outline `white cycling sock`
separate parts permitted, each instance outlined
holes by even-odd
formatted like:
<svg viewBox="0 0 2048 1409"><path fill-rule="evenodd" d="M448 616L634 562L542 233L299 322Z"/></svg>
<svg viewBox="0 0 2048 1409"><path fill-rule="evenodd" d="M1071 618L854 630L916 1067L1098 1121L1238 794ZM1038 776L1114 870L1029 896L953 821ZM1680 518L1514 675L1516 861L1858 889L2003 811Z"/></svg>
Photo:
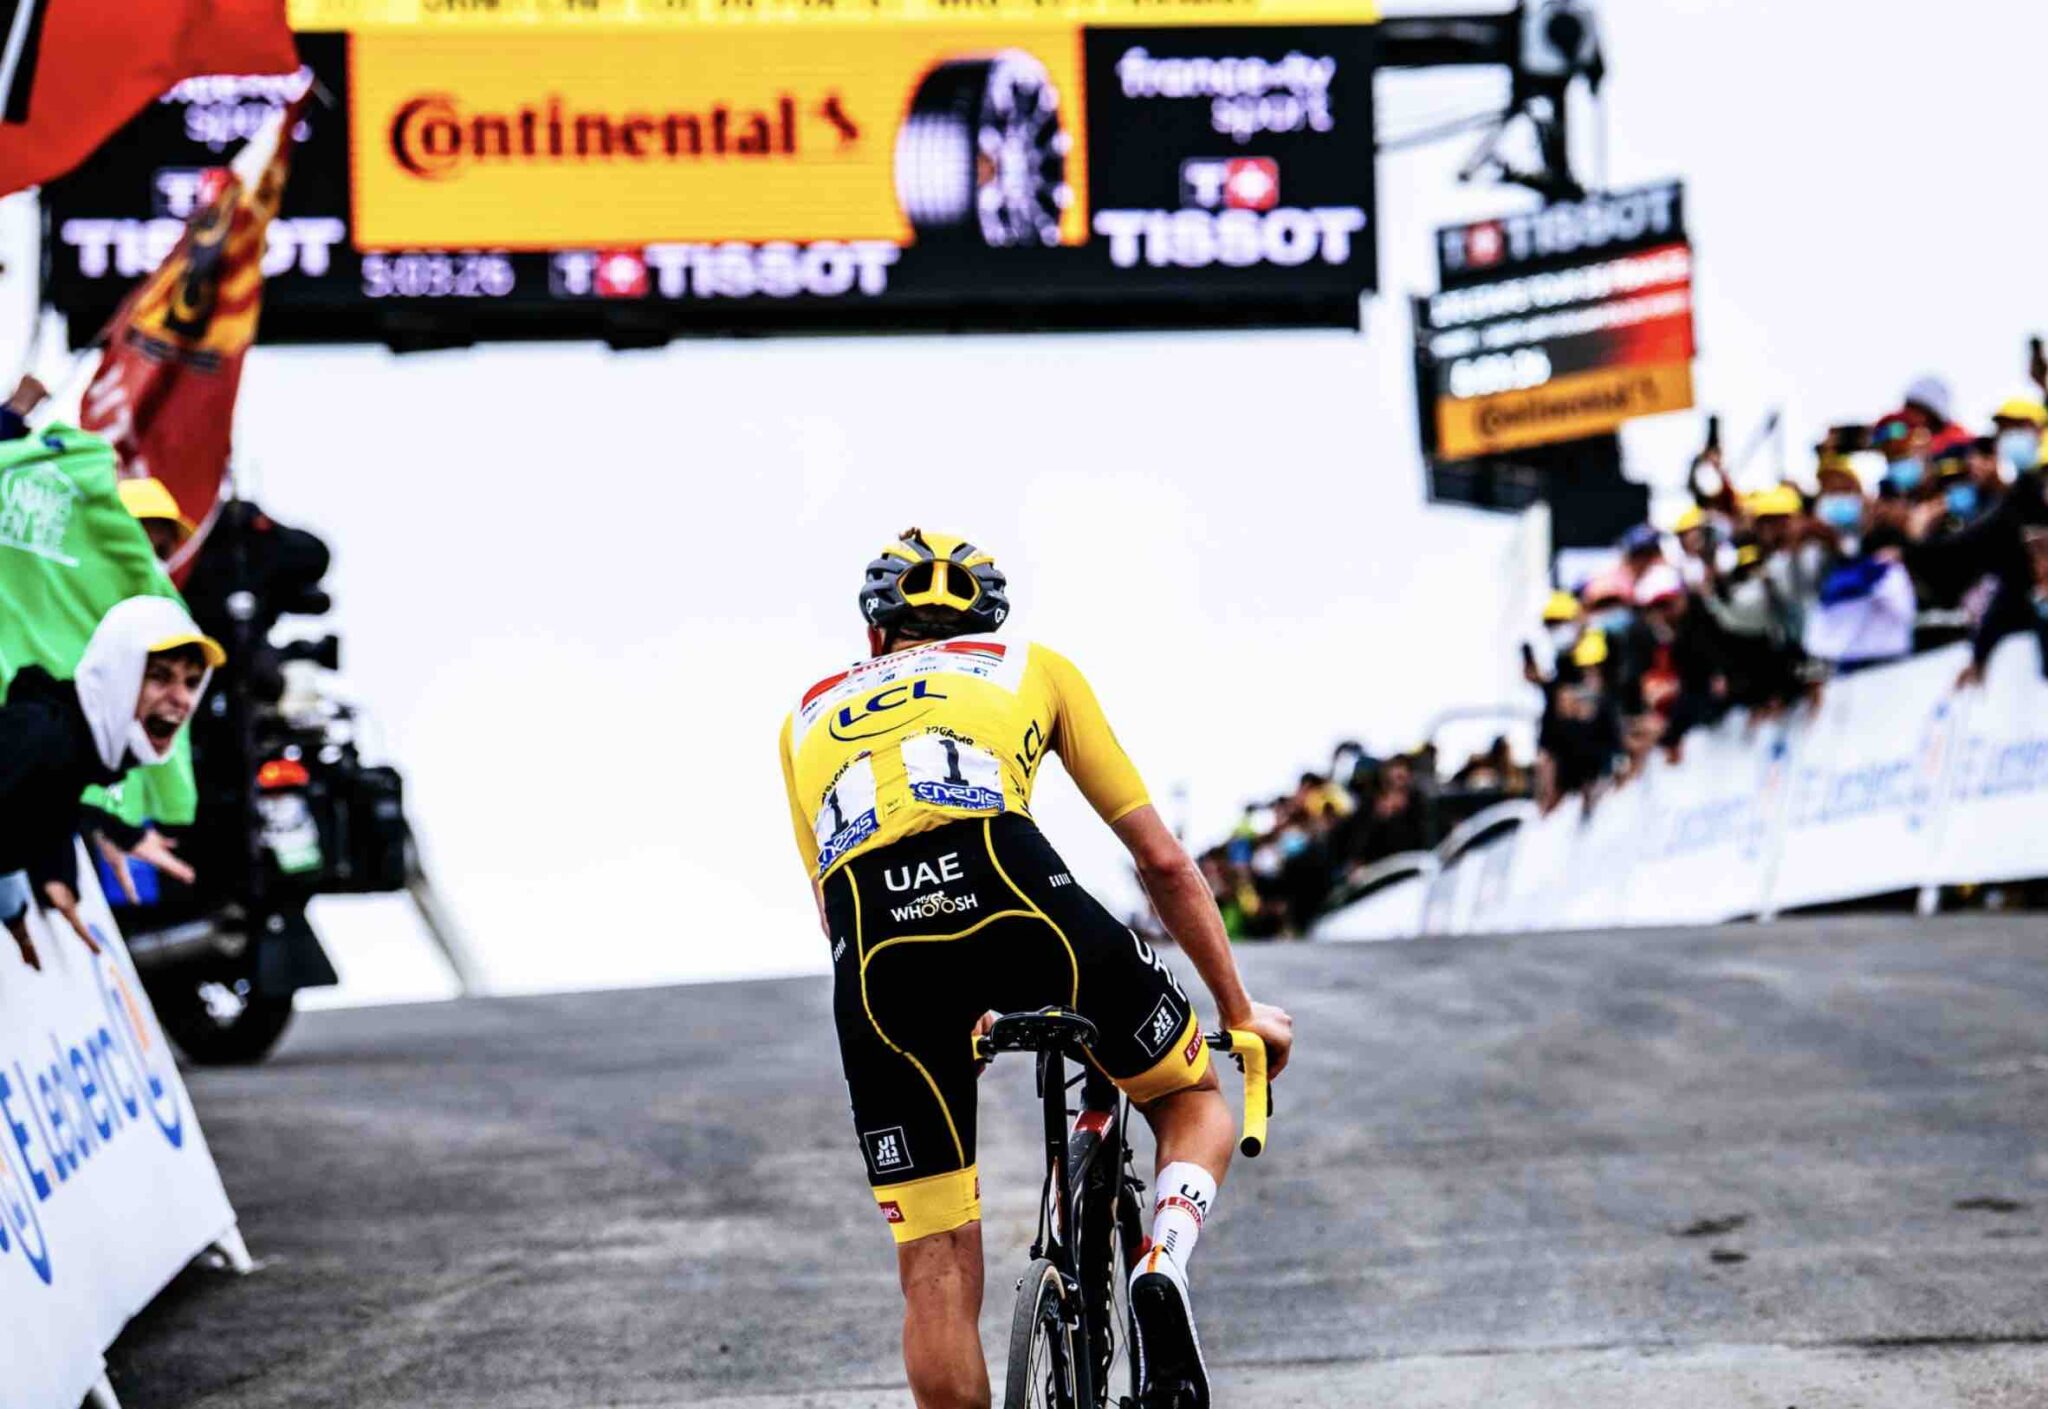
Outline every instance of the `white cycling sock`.
<svg viewBox="0 0 2048 1409"><path fill-rule="evenodd" d="M1180 1268L1185 1269L1217 1193L1216 1180L1206 1169L1192 1162L1176 1161L1158 1171L1155 1211L1151 1237L1154 1246L1166 1252Z"/></svg>

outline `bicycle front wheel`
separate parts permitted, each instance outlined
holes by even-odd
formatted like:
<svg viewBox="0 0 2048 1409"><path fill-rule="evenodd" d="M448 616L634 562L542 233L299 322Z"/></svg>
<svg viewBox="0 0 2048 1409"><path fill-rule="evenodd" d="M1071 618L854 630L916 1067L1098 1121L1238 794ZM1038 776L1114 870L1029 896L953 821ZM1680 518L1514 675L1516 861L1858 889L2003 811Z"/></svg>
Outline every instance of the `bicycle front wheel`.
<svg viewBox="0 0 2048 1409"><path fill-rule="evenodd" d="M1020 1283L1009 1345L1004 1409L1092 1409L1080 1404L1075 1377L1076 1359L1070 1319L1066 1313L1064 1283L1059 1271L1047 1258L1034 1261Z"/></svg>

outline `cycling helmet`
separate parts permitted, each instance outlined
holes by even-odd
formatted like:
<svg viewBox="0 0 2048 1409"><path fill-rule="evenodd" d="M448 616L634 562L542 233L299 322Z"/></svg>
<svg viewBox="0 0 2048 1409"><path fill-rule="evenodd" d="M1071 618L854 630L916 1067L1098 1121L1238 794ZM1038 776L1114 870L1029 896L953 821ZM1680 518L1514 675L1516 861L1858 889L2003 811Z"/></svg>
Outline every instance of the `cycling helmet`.
<svg viewBox="0 0 2048 1409"><path fill-rule="evenodd" d="M859 598L861 613L869 625L887 630L913 626L918 634L957 635L997 630L1009 614L1005 577L989 554L960 538L908 527L868 565Z"/></svg>

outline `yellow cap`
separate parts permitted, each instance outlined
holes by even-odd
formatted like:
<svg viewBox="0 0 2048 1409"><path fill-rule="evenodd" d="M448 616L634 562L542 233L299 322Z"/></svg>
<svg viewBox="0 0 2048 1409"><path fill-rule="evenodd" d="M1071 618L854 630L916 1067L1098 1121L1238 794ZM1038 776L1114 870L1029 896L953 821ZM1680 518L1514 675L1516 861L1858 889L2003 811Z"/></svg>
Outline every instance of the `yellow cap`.
<svg viewBox="0 0 2048 1409"><path fill-rule="evenodd" d="M1752 517L1793 516L1802 512L1804 505L1799 493L1790 485L1779 484L1752 493L1745 497L1744 507Z"/></svg>
<svg viewBox="0 0 2048 1409"><path fill-rule="evenodd" d="M2002 403L1993 413L1994 421L2024 422L2039 427L2048 427L2048 407L2040 401L2025 397L2013 397Z"/></svg>
<svg viewBox="0 0 2048 1409"><path fill-rule="evenodd" d="M161 481L152 477L136 477L119 480L118 491L123 505L136 520L163 520L177 524L182 537L189 538L195 531L195 526L184 517L175 498Z"/></svg>
<svg viewBox="0 0 2048 1409"><path fill-rule="evenodd" d="M1599 629L1592 629L1584 633L1574 647L1570 656L1573 664L1583 669L1588 669L1599 666L1607 660L1609 653L1606 633Z"/></svg>
<svg viewBox="0 0 2048 1409"><path fill-rule="evenodd" d="M153 655L190 646L197 646L211 669L219 669L227 660L227 654L217 641L201 632L193 631L178 633L152 643L148 648L148 654Z"/></svg>
<svg viewBox="0 0 2048 1409"><path fill-rule="evenodd" d="M1581 616L1581 606L1573 594L1560 590L1551 593L1542 612L1542 620L1547 624L1561 623L1576 620Z"/></svg>
<svg viewBox="0 0 2048 1409"><path fill-rule="evenodd" d="M1673 533L1682 534L1701 527L1705 522L1704 510L1696 503L1687 507L1678 517L1673 526Z"/></svg>

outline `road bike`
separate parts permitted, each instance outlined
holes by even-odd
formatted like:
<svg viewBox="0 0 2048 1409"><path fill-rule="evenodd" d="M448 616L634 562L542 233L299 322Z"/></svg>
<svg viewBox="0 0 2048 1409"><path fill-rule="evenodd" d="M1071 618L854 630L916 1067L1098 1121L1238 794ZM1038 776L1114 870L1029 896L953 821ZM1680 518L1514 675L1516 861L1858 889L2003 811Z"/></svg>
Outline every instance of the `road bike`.
<svg viewBox="0 0 2048 1409"><path fill-rule="evenodd" d="M977 1061L988 1062L1004 1051L1037 1053L1037 1089L1043 1105L1046 1176L1031 1264L1019 1282L1009 1346L1004 1409L1139 1409L1139 1388L1127 1301L1129 1276L1146 1236L1144 1183L1136 1174L1128 1135L1129 1103L1089 1056L1098 1034L1094 1024L1078 1013L1056 1007L1001 1016L973 1044ZM1232 1055L1245 1077L1245 1117L1240 1149L1250 1158L1263 1150L1271 1108L1264 1043L1252 1032L1232 1030L1205 1036L1210 1048ZM1176 1396L1155 1386L1156 1404L1169 1409Z"/></svg>

